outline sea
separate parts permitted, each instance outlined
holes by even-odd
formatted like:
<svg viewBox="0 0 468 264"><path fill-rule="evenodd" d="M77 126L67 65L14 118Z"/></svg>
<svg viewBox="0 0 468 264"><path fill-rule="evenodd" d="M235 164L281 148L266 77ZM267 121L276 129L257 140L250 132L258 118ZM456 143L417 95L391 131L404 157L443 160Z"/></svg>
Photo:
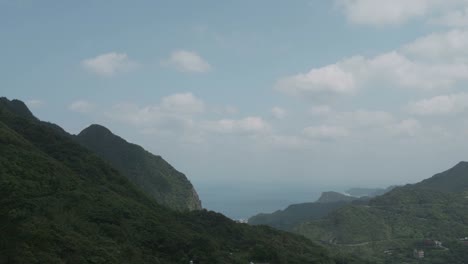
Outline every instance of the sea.
<svg viewBox="0 0 468 264"><path fill-rule="evenodd" d="M323 191L344 191L344 187L336 186L278 186L227 185L219 184L202 184L195 187L202 201L202 205L205 209L219 212L234 220L246 220L250 217L260 213L271 213L275 211L283 209L292 204L311 202L317 201Z"/></svg>

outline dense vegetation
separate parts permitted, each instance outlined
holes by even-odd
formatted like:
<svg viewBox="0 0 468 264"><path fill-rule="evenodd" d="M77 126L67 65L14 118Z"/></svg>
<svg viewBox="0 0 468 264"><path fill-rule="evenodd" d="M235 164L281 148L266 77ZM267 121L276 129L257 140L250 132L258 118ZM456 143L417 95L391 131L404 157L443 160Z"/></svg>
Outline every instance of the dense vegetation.
<svg viewBox="0 0 468 264"><path fill-rule="evenodd" d="M417 184L398 187L384 195L371 199L367 205L351 205L345 206L331 213L322 219L305 222L294 228L295 232L302 234L313 240L329 243L332 248L340 248L344 251L366 256L376 262L400 263L401 260L413 259L411 251L419 246L415 244L424 240L437 240L454 246L448 250L429 250L430 254L426 256L425 263L464 263L468 247L464 247L457 243L460 238L468 236L468 195L466 187L468 182L468 163L462 162L453 168ZM390 250L392 254L383 253ZM451 262L445 261L451 258Z"/></svg>
<svg viewBox="0 0 468 264"><path fill-rule="evenodd" d="M332 191L327 191L329 192L323 192L319 198L316 202L317 203L327 203L346 202L351 202L359 198L353 196L349 196L344 194Z"/></svg>
<svg viewBox="0 0 468 264"><path fill-rule="evenodd" d="M287 231L292 231L299 225L303 223L322 218L330 213L351 203L354 205L367 205L371 196L385 193L395 188L394 186L384 189L354 188L349 190L358 196L352 196L332 191L323 192L317 201L313 202L289 205L285 210L278 210L272 213L261 213L251 217L248 219L248 223L252 225L267 225L279 229Z"/></svg>
<svg viewBox="0 0 468 264"><path fill-rule="evenodd" d="M347 204L346 202L322 203L317 203L307 203L290 205L286 209L277 211L269 214L267 213L261 213L254 216L248 219L248 223L252 225L267 225L279 229L287 231L292 231L293 228L299 224L326 216L329 213Z"/></svg>
<svg viewBox="0 0 468 264"><path fill-rule="evenodd" d="M276 211L272 213L260 213L248 219L248 223L252 225L267 225L281 230L290 231L296 226L301 223L321 218L333 211L344 206L349 203L358 199L359 198L344 195L336 192L324 192L316 202L289 205L286 209Z"/></svg>
<svg viewBox="0 0 468 264"><path fill-rule="evenodd" d="M250 261L277 263L335 263L323 248L302 237L264 227L255 227L236 223L220 214L203 210L188 212L173 211L158 204L111 166L89 150L76 143L72 137L57 126L39 121L33 117L22 102L0 99L0 263L187 263L192 260L196 263L246 263ZM347 260L339 261L344 264Z"/></svg>
<svg viewBox="0 0 468 264"><path fill-rule="evenodd" d="M446 192L460 192L468 190L468 162L463 162L463 161L458 164L452 168L446 171L437 174L432 177L415 184L415 187L428 189Z"/></svg>
<svg viewBox="0 0 468 264"><path fill-rule="evenodd" d="M77 141L97 154L98 156L107 161L122 174L161 204L177 210L192 210L201 209L201 203L195 190L190 182L185 175L175 169L160 156L154 155L145 150L140 146L129 143L123 139L115 135L105 127L98 125L91 125L80 133L75 137Z"/></svg>
<svg viewBox="0 0 468 264"><path fill-rule="evenodd" d="M366 196L369 197L373 197L377 196L382 195L390 191L396 187L397 186L390 186L386 188L352 188L347 190L346 193L352 196L358 197L362 197Z"/></svg>

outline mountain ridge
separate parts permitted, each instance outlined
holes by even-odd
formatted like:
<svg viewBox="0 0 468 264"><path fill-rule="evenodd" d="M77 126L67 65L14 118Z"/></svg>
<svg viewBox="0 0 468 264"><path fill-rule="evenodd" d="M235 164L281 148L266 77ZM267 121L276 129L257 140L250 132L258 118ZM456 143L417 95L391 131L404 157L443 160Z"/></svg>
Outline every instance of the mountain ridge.
<svg viewBox="0 0 468 264"><path fill-rule="evenodd" d="M185 175L177 170L159 155L154 155L139 145L128 142L105 127L97 124L93 124L82 130L75 138L79 143L93 151L116 168L131 181L138 186L158 202L175 210L198 210L202 208L201 202L195 189L191 183Z"/></svg>
<svg viewBox="0 0 468 264"><path fill-rule="evenodd" d="M357 197L356 197L337 192L333 191L328 191L326 192L322 192L321 196L319 198L316 202L317 203L325 203L344 202L350 202L355 200L359 198Z"/></svg>
<svg viewBox="0 0 468 264"><path fill-rule="evenodd" d="M439 259L450 262L437 262L435 256L432 263L464 263L461 261L467 257L465 248L460 244L459 237L465 237L468 232L468 163L461 162L451 168L418 183L397 187L383 195L370 199L368 203L363 205L351 204L341 207L322 218L302 223L293 228L294 232L305 236L314 241L325 241L333 247L347 248L352 253L351 247L355 247L356 252L367 252L369 258L377 258L376 263L384 263L384 259L394 258L391 263L400 263L412 258L404 256L413 250L414 245L424 240L437 240L451 245L451 251L435 253L442 255ZM382 253L386 250L396 248L400 252L398 256L390 257Z"/></svg>
<svg viewBox="0 0 468 264"><path fill-rule="evenodd" d="M302 237L263 227L253 227L235 222L218 213L202 210L187 212L177 212L160 205L93 152L74 141L72 136L64 133L47 123L31 118L24 118L0 104L0 225L2 233L0 237L0 263L99 263L188 263L192 260L196 263L245 263L249 261L279 263L335 263L327 251Z"/></svg>

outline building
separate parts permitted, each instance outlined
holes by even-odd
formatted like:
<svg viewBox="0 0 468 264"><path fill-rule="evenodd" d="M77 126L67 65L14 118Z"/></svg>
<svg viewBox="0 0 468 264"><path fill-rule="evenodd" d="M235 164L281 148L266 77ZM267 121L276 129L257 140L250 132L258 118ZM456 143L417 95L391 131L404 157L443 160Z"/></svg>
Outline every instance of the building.
<svg viewBox="0 0 468 264"><path fill-rule="evenodd" d="M465 237L463 238L458 239L466 246L468 246L468 237Z"/></svg>
<svg viewBox="0 0 468 264"><path fill-rule="evenodd" d="M442 248L443 246L441 241L435 240L427 239L423 241L423 246L427 248Z"/></svg>
<svg viewBox="0 0 468 264"><path fill-rule="evenodd" d="M418 258L416 259L420 259L424 258L424 250L422 250L414 249L413 253L413 257Z"/></svg>

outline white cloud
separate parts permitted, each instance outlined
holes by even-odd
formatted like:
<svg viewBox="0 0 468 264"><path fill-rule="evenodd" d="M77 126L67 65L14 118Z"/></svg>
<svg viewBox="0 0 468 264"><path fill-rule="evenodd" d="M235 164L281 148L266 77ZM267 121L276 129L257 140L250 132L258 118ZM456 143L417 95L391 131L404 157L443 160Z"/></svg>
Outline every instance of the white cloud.
<svg viewBox="0 0 468 264"><path fill-rule="evenodd" d="M357 111L338 112L333 115L329 117L328 122L342 126L351 127L359 127L363 128L376 127L382 127L395 122L395 119L392 114L384 111L377 111L359 110L355 110Z"/></svg>
<svg viewBox="0 0 468 264"><path fill-rule="evenodd" d="M312 115L320 116L324 116L329 114L332 113L332 109L327 105L317 105L319 106L314 106L310 108L308 112Z"/></svg>
<svg viewBox="0 0 468 264"><path fill-rule="evenodd" d="M118 53L112 52L110 53L102 54L95 57L86 59L81 62L82 66L89 71L101 76L111 76L123 72L127 72L133 69L137 66L137 63L129 59L126 53Z"/></svg>
<svg viewBox="0 0 468 264"><path fill-rule="evenodd" d="M321 125L319 126L310 126L303 129L303 134L308 137L313 139L322 140L327 140L340 138L348 136L349 134L348 130L346 128L338 126Z"/></svg>
<svg viewBox="0 0 468 264"><path fill-rule="evenodd" d="M468 55L468 30L459 30L457 29L446 32L433 33L418 39L403 47L403 51L409 54L414 55L420 58L431 59L441 61L457 61L466 62Z"/></svg>
<svg viewBox="0 0 468 264"><path fill-rule="evenodd" d="M261 138L258 142L263 144L269 147L273 147L283 149L291 150L295 150L309 148L313 146L313 143L311 139L300 136L280 135L270 134L266 136Z"/></svg>
<svg viewBox="0 0 468 264"><path fill-rule="evenodd" d="M83 113L87 113L91 112L95 109L95 105L93 103L83 100L79 100L70 104L68 108L72 111L74 112Z"/></svg>
<svg viewBox="0 0 468 264"><path fill-rule="evenodd" d="M239 109L237 107L230 105L226 105L222 106L220 105L216 105L218 106L213 106L208 110L218 115L234 115L238 113L239 113Z"/></svg>
<svg viewBox="0 0 468 264"><path fill-rule="evenodd" d="M226 112L226 113L231 115L236 114L239 112L238 108L233 106L228 106L230 105L224 107L224 112Z"/></svg>
<svg viewBox="0 0 468 264"><path fill-rule="evenodd" d="M190 51L183 50L173 51L168 60L164 61L163 64L171 66L182 72L187 72L202 73L210 71L212 68L210 64L204 60L201 56L194 52Z"/></svg>
<svg viewBox="0 0 468 264"><path fill-rule="evenodd" d="M205 128L210 131L221 133L246 134L263 134L271 131L271 127L270 124L260 117L255 116L251 116L241 119L223 119L216 121L210 121L205 124Z"/></svg>
<svg viewBox="0 0 468 264"><path fill-rule="evenodd" d="M411 102L407 107L408 111L413 114L420 115L445 115L463 112L468 109L468 93L456 93L458 94L443 95L437 96L427 99L419 100L421 101Z"/></svg>
<svg viewBox="0 0 468 264"><path fill-rule="evenodd" d="M45 103L41 100L35 99L30 99L32 100L28 100L27 99L26 104L29 108L36 109L41 107L44 106Z"/></svg>
<svg viewBox="0 0 468 264"><path fill-rule="evenodd" d="M356 86L354 76L349 70L344 67L347 63L347 60L346 62L329 65L321 68L312 69L307 73L302 73L295 75L286 77L279 80L276 85L277 89L289 95L302 96L321 96L319 97L338 94L347 94L355 92Z"/></svg>
<svg viewBox="0 0 468 264"><path fill-rule="evenodd" d="M398 52L394 52L386 53L369 60L365 60L362 65L367 76L361 76L363 83L371 83L373 82L378 84L387 83L391 85L409 88L426 89L433 89L448 88L460 80L468 80L468 67L464 64L445 64L441 63L433 64L416 61L411 60Z"/></svg>
<svg viewBox="0 0 468 264"><path fill-rule="evenodd" d="M377 86L396 87L429 90L450 88L458 82L468 80L468 65L463 62L439 62L435 63L412 60L397 51L390 52L378 55L372 58L366 58L362 56L355 56L324 67L312 69L308 74L300 74L280 79L276 85L278 89L289 95L318 99L328 95L351 94L356 91L358 87L363 88Z"/></svg>
<svg viewBox="0 0 468 264"><path fill-rule="evenodd" d="M335 0L336 6L341 9L350 22L356 24L376 26L395 25L403 24L404 23L417 18L425 19L441 12L447 12L462 7L466 7L467 1L465 0L379 0Z"/></svg>
<svg viewBox="0 0 468 264"><path fill-rule="evenodd" d="M417 135L417 134L421 129L422 127L419 121L414 119L405 119L398 123L389 126L390 131L395 135L400 136L409 136L413 137Z"/></svg>
<svg viewBox="0 0 468 264"><path fill-rule="evenodd" d="M114 105L111 110L106 113L107 117L113 120L121 122L127 125L135 126L141 133L161 136L166 137L176 137L184 142L197 143L203 142L207 139L225 134L229 134L243 136L272 136L272 128L270 124L262 118L257 116L250 116L238 119L225 118L214 120L210 119L203 115L206 111L205 103L200 99L190 93L180 93L167 96L161 99L158 103L149 105L141 106L130 103L123 103Z"/></svg>
<svg viewBox="0 0 468 264"><path fill-rule="evenodd" d="M304 135L314 138L321 139L346 137L360 140L381 139L387 136L413 136L417 134L421 128L421 124L416 119L398 119L391 113L383 111L355 110L357 111L333 112L327 115L323 121L325 125L319 126L315 126L304 129Z"/></svg>
<svg viewBox="0 0 468 264"><path fill-rule="evenodd" d="M280 107L273 107L271 110L272 115L277 119L281 119L285 118L287 114L286 110Z"/></svg>
<svg viewBox="0 0 468 264"><path fill-rule="evenodd" d="M170 127L191 126L193 123L192 116L203 113L205 108L204 103L202 100L196 97L191 93L179 93L163 97L159 103L151 105L141 106L129 103L123 103L115 105L112 110L107 115L113 119L121 121L125 123L146 127L151 126L165 126Z"/></svg>
<svg viewBox="0 0 468 264"><path fill-rule="evenodd" d="M390 0L392 1L384 0L337 0L336 2L338 7L341 8L350 22L358 24L377 25L379 26L393 24L400 24L407 21L412 18L424 16L430 9L432 4L438 1L424 0Z"/></svg>
<svg viewBox="0 0 468 264"><path fill-rule="evenodd" d="M464 8L464 9L455 10L448 12L445 14L435 19L434 19L430 21L434 24L442 25L450 27L467 27L468 25L468 8Z"/></svg>
<svg viewBox="0 0 468 264"><path fill-rule="evenodd" d="M186 113L191 114L200 113L204 111L205 107L204 102L196 97L191 93L178 93L162 98L161 102L161 106L165 111L172 112Z"/></svg>

